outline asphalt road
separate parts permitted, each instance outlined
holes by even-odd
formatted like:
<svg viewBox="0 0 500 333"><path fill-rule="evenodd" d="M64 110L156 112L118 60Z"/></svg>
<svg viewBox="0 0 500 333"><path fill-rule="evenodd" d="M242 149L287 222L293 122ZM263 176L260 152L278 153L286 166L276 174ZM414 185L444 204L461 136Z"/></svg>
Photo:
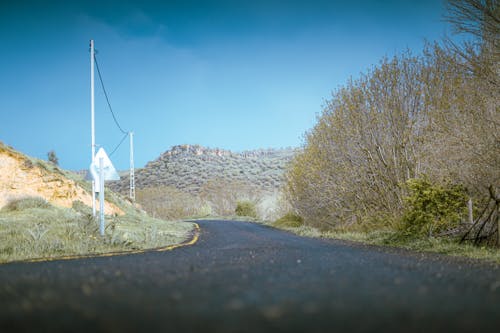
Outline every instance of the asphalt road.
<svg viewBox="0 0 500 333"><path fill-rule="evenodd" d="M200 238L197 244L167 252L153 252L141 254L40 263L13 263L0 266L0 331L53 332L127 332L132 331L151 332L394 332L500 332L500 268L486 264L431 255L412 254L404 251L362 246L337 241L303 238L256 224L218 221L202 221Z"/></svg>

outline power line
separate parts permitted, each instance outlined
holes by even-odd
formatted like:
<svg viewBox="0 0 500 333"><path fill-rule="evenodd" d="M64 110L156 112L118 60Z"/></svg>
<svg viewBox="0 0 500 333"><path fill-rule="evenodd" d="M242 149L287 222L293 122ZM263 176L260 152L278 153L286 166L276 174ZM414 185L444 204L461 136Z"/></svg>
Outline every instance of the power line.
<svg viewBox="0 0 500 333"><path fill-rule="evenodd" d="M108 95L106 90L95 54L94 41L90 40L91 64L91 98L92 146L92 163L94 163L95 148L94 123L94 67L97 68L98 76L110 111L116 126L124 135L118 144L109 155L110 157L115 153L128 136L130 139L130 197L134 203L135 201L135 182L134 169L133 146L133 132L126 132L120 125L114 113L110 103ZM104 224L104 180L101 185L100 195L101 209L101 234L104 235L104 228L102 227ZM93 214L95 217L95 195L94 180L92 183L92 202ZM101 180L102 178L102 163L100 167L101 169Z"/></svg>
<svg viewBox="0 0 500 333"><path fill-rule="evenodd" d="M123 134L128 135L128 132L124 131L118 122L116 117L111 106L107 92L105 88L101 74L97 60L94 54L95 66L96 64L96 66L99 78L105 97L110 111L112 115L114 121L116 125ZM122 141L124 140L123 138Z"/></svg>
<svg viewBox="0 0 500 333"><path fill-rule="evenodd" d="M118 144L109 155L111 157L121 145L125 140L129 134L130 133L125 133L125 134L121 140Z"/></svg>

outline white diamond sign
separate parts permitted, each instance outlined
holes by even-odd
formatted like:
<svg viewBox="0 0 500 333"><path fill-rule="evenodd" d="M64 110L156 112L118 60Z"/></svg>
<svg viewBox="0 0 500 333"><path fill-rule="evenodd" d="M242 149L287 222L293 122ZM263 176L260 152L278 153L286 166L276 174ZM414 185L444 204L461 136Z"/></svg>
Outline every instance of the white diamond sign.
<svg viewBox="0 0 500 333"><path fill-rule="evenodd" d="M120 177L117 172L105 151L103 148L100 148L96 154L93 163L91 163L89 170L92 177L95 183L95 188L96 192L99 192L100 186L100 180L99 173L100 175L100 170L99 166L101 158L103 163L103 170L104 180L120 180Z"/></svg>

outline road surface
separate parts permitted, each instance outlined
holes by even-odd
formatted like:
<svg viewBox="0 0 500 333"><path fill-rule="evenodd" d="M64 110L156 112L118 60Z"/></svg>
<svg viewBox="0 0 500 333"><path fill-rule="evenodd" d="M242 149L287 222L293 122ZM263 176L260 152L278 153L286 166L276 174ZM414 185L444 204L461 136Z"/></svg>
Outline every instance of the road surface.
<svg viewBox="0 0 500 333"><path fill-rule="evenodd" d="M197 244L166 252L152 252L141 254L39 263L13 263L0 266L0 332L53 332L64 331L81 332L340 332L500 332L500 268L487 264L432 255L413 254L406 251L356 245L338 241L304 238L256 224L225 221L200 221L201 235Z"/></svg>

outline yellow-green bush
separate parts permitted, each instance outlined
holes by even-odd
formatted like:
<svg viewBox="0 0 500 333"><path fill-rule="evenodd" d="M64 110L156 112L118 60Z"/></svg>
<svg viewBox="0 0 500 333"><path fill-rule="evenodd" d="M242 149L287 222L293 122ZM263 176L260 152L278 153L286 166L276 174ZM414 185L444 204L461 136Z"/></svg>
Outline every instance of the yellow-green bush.
<svg viewBox="0 0 500 333"><path fill-rule="evenodd" d="M287 213L287 214L283 216L274 222L273 225L276 227L290 227L295 228L299 227L303 225L303 218L295 214L291 213Z"/></svg>
<svg viewBox="0 0 500 333"><path fill-rule="evenodd" d="M238 201L236 207L235 212L237 216L243 216L257 218L256 207L255 203L254 203L250 201Z"/></svg>
<svg viewBox="0 0 500 333"><path fill-rule="evenodd" d="M445 185L434 184L425 178L411 179L406 182L409 194L405 199L405 210L402 218L401 231L404 236L430 236L441 233L458 226L462 218L466 216L467 210L466 206L467 198L464 187L460 185L445 184Z"/></svg>
<svg viewBox="0 0 500 333"><path fill-rule="evenodd" d="M9 201L7 205L2 208L3 211L20 211L35 208L47 209L51 207L51 204L41 197L25 197Z"/></svg>

